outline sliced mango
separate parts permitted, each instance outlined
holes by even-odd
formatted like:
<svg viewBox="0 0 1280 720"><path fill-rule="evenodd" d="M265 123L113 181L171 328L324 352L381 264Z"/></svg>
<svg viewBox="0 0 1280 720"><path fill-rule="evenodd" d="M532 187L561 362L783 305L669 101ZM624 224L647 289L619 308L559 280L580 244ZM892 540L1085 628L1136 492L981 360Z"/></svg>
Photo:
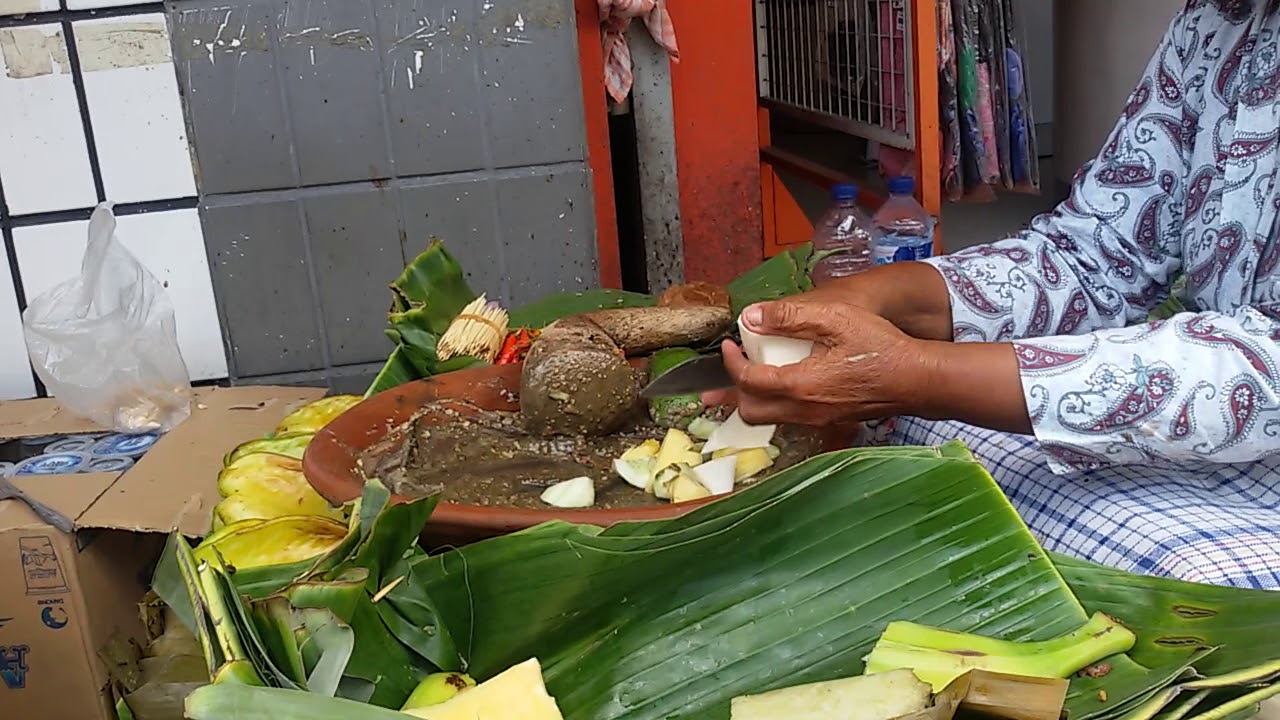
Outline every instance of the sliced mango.
<svg viewBox="0 0 1280 720"><path fill-rule="evenodd" d="M305 434L315 434L339 416L363 400L360 395L338 395L324 398L308 404L288 415L275 430L274 436Z"/></svg>
<svg viewBox="0 0 1280 720"><path fill-rule="evenodd" d="M264 521L248 520L230 524L210 536L194 550L196 560L212 559L215 548L227 564L239 569L296 563L319 557L343 541L348 531L347 525L330 519L311 516L290 516Z"/></svg>
<svg viewBox="0 0 1280 720"><path fill-rule="evenodd" d="M343 516L341 509L333 507L313 489L303 474L301 463L298 459L272 453L255 453L242 457L226 467L218 475L218 491L225 498L240 495L264 518L292 515L316 515L340 520Z"/></svg>
<svg viewBox="0 0 1280 720"><path fill-rule="evenodd" d="M736 453L737 463L735 478L738 482L755 476L771 467L775 463L765 448L757 448Z"/></svg>

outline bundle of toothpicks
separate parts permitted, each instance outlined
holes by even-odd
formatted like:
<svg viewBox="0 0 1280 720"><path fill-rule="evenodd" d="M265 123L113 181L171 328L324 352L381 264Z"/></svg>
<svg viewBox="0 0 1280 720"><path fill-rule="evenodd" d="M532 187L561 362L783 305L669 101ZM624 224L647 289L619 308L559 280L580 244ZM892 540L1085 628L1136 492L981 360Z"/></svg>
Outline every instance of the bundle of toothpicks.
<svg viewBox="0 0 1280 720"><path fill-rule="evenodd" d="M482 293L478 298L466 305L458 316L454 319L437 345L437 356L442 361L464 356L470 356L490 363L495 360L508 333L509 315L497 302L489 302Z"/></svg>

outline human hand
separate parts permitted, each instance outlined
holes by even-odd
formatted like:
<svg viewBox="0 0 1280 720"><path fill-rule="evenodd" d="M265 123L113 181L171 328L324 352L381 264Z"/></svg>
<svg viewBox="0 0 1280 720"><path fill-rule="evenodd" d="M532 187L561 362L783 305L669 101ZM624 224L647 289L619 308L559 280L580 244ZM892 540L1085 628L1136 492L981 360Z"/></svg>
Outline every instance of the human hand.
<svg viewBox="0 0 1280 720"><path fill-rule="evenodd" d="M858 306L824 300L818 295L753 305L742 313L745 326L757 333L815 341L812 355L802 363L781 367L751 364L736 343L727 339L721 347L725 365L736 384L735 390L706 393L703 400L709 404L736 404L743 419L752 424L793 424L820 426L877 419L905 413L920 390L920 382L927 359L923 343L906 335L889 321Z"/></svg>

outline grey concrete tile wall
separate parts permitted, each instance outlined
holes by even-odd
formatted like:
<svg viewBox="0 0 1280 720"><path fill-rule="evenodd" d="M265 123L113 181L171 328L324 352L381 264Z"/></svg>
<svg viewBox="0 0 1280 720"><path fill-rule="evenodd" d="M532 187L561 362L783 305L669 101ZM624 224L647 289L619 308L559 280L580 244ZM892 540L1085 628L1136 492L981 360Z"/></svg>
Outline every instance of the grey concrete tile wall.
<svg viewBox="0 0 1280 720"><path fill-rule="evenodd" d="M586 148L573 0L175 0L168 4L179 82L186 102L215 288L236 378L341 377L356 383L392 349L383 332L389 299L387 285L434 237L440 237L467 270L474 288L512 303L526 302L549 291L594 287L598 278L593 201Z"/></svg>
<svg viewBox="0 0 1280 720"><path fill-rule="evenodd" d="M183 96L197 171L197 183L202 193L211 194L293 187L298 183L276 55L273 51L277 2L270 0L248 0L227 6L205 7L177 2L169 18L180 89Z"/></svg>
<svg viewBox="0 0 1280 720"><path fill-rule="evenodd" d="M188 103L202 190L207 193L242 192L586 160L584 121L572 0L396 0L233 0L211 6L204 0L176 0L171 16L178 76Z"/></svg>
<svg viewBox="0 0 1280 720"><path fill-rule="evenodd" d="M405 265L401 245L395 192L389 189L374 188L306 196L302 203L306 226L311 244L310 258L315 268L316 290L323 317L330 364L345 365L385 360L391 346L384 333L386 313L390 304L388 284L401 273Z"/></svg>
<svg viewBox="0 0 1280 720"><path fill-rule="evenodd" d="M201 209L215 294L229 345L230 371L236 377L319 369L326 366L307 256L307 247L297 202L286 200L206 207Z"/></svg>
<svg viewBox="0 0 1280 720"><path fill-rule="evenodd" d="M487 293L490 298L502 297L504 293L501 252L504 241L500 238L493 182L442 182L440 178L421 178L409 181L399 190L405 225L405 256L412 259L425 250L434 236L446 240L446 246L466 271L468 282L475 291Z"/></svg>
<svg viewBox="0 0 1280 720"><path fill-rule="evenodd" d="M594 210L590 202L590 175L583 169L567 169L549 174L527 173L497 183L497 209L502 222L502 239L506 257L505 278L509 286L504 295L513 303L525 303L570 286L575 289L596 286L596 237L586 230L592 227Z"/></svg>

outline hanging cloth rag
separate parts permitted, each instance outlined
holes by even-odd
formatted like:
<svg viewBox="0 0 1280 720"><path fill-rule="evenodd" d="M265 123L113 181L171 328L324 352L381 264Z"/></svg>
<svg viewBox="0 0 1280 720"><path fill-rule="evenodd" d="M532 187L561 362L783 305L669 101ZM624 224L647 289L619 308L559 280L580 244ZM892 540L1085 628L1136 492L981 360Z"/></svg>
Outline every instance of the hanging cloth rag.
<svg viewBox="0 0 1280 720"><path fill-rule="evenodd" d="M601 19L604 56L606 89L615 102L623 102L630 92L633 83L632 64L631 56L625 33L633 19L643 17L650 34L658 45L664 49L672 62L679 62L679 56L673 23L665 7L664 0L597 0Z"/></svg>

